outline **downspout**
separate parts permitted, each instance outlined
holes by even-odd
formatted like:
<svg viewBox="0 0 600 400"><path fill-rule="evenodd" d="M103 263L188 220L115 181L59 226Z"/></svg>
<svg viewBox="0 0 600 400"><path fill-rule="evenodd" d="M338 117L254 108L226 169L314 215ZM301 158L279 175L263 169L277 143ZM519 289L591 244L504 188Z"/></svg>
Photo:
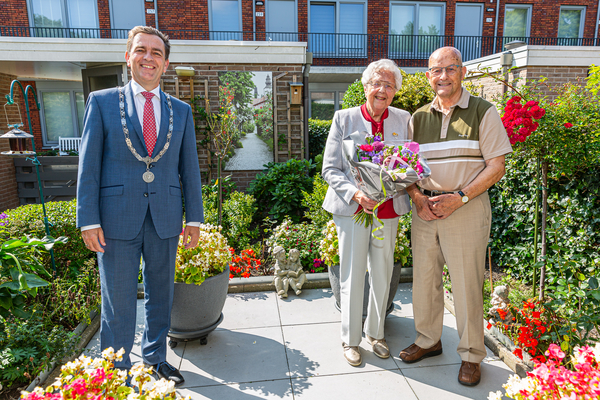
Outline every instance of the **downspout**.
<svg viewBox="0 0 600 400"><path fill-rule="evenodd" d="M494 34L494 39L493 52L495 55L496 51L496 47L498 30L498 22L499 14L500 0L497 0L496 9L495 25ZM599 0L599 4L600 2L600 0Z"/></svg>
<svg viewBox="0 0 600 400"><path fill-rule="evenodd" d="M306 56L303 72L303 114L302 116L304 128L305 157L305 159L309 159L309 125L308 120L310 103L309 92L309 78L310 68L313 60L313 56L312 52L305 52Z"/></svg>
<svg viewBox="0 0 600 400"><path fill-rule="evenodd" d="M158 20L157 0L154 0L155 19L155 27L157 30L159 29Z"/></svg>
<svg viewBox="0 0 600 400"><path fill-rule="evenodd" d="M600 15L600 0L598 2L597 15L595 27L595 31L594 38L596 42L598 38L598 34Z"/></svg>
<svg viewBox="0 0 600 400"><path fill-rule="evenodd" d="M253 41L256 41L256 17L255 4L255 0L252 0L253 12L252 10L253 20Z"/></svg>

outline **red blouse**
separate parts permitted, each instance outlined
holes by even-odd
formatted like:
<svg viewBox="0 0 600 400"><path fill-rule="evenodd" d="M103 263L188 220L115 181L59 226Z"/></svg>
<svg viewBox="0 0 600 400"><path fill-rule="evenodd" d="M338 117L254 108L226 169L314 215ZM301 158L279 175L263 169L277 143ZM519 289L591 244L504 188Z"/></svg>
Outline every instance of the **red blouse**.
<svg viewBox="0 0 600 400"><path fill-rule="evenodd" d="M379 133L383 142L384 138L384 132L383 130L384 120L388 117L389 113L388 109L385 110L379 122L375 121L369 114L367 110L366 104L361 105L361 111L364 118L369 122L371 122L372 128L372 134L375 135ZM395 218L399 216L395 211L393 205L393 199L387 199L383 204L379 206L377 210L377 214L378 218L383 219L388 219ZM359 212L363 208L360 204L355 214Z"/></svg>

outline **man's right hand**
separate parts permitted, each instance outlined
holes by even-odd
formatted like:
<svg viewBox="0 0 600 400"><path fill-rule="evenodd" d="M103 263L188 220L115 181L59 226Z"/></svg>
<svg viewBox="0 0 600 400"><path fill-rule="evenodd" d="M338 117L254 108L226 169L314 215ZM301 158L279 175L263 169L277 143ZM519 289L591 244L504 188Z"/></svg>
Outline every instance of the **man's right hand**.
<svg viewBox="0 0 600 400"><path fill-rule="evenodd" d="M439 219L433 212L431 208L433 204L428 197L423 194L418 188L415 183L407 188L407 192L411 198L414 206L416 207L417 214L422 220L429 221Z"/></svg>
<svg viewBox="0 0 600 400"><path fill-rule="evenodd" d="M95 228L83 231L82 232L82 237L85 244L87 248L91 251L104 253L104 248L103 248L106 244L102 228Z"/></svg>

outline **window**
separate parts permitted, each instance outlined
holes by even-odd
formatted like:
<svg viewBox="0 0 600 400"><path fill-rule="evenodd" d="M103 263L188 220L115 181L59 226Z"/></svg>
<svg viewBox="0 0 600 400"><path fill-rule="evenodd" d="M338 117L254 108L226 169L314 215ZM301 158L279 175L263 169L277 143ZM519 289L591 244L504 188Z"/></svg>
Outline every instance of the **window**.
<svg viewBox="0 0 600 400"><path fill-rule="evenodd" d="M507 4L505 8L504 35L504 44L514 40L520 40L527 41L530 35L531 13L532 5L509 5Z"/></svg>
<svg viewBox="0 0 600 400"><path fill-rule="evenodd" d="M120 38L127 39L129 30L136 26L146 25L145 11L143 0L130 0L126 1L120 0L110 0L111 24L111 28L113 29L112 38Z"/></svg>
<svg viewBox="0 0 600 400"><path fill-rule="evenodd" d="M389 44L390 48L391 58L405 57L424 58L428 58L431 53L443 44L441 35L444 35L444 19L445 13L444 4L436 3L406 2L392 2L390 5L390 40Z"/></svg>
<svg viewBox="0 0 600 400"><path fill-rule="evenodd" d="M242 40L241 17L241 2L238 0L212 0L209 2L210 12L210 40Z"/></svg>
<svg viewBox="0 0 600 400"><path fill-rule="evenodd" d="M332 120L335 112L341 108L344 95L345 95L345 91L339 90L333 91L310 91L310 97L311 103L310 110L310 114L309 118L324 120Z"/></svg>
<svg viewBox="0 0 600 400"><path fill-rule="evenodd" d="M579 45L577 39L583 37L583 32L585 12L585 7L567 6L561 6L560 13L558 31L558 38L566 38L558 41L558 45Z"/></svg>
<svg viewBox="0 0 600 400"><path fill-rule="evenodd" d="M318 57L366 57L366 18L366 5L365 1L346 2L311 2L310 6L309 29L309 49Z"/></svg>
<svg viewBox="0 0 600 400"><path fill-rule="evenodd" d="M28 4L30 21L32 21L35 28L31 31L33 36L42 37L73 37L77 38L84 37L99 37L98 27L97 4L96 0L29 0Z"/></svg>
<svg viewBox="0 0 600 400"><path fill-rule="evenodd" d="M297 17L296 13L297 7L295 0L267 0L266 5L266 20L267 40L282 41L297 41Z"/></svg>
<svg viewBox="0 0 600 400"><path fill-rule="evenodd" d="M38 82L38 96L41 108L40 113L40 118L42 127L43 143L44 146L53 146L58 144L59 137L80 137L83 129L83 119L85 108L83 90L75 85L66 85L55 82Z"/></svg>

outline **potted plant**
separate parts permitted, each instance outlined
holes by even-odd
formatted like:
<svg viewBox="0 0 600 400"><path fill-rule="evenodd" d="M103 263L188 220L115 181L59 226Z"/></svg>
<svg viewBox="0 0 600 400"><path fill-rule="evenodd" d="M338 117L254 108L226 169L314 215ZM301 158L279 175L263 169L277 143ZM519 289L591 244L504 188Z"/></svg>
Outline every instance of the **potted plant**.
<svg viewBox="0 0 600 400"><path fill-rule="evenodd" d="M334 295L336 308L340 311L340 277L339 264L338 241L336 227L334 221L330 220L323 232L324 237L320 243L319 249L321 258L328 265L328 272L331 288ZM390 290L387 303L386 316L394 309L393 300L397 290L400 278L402 262L395 262L390 283ZM368 279L369 275L368 270L365 276L363 306L363 316L367 316L367 311L370 286ZM396 249L404 247L396 245ZM396 259L396 253L394 257Z"/></svg>
<svg viewBox="0 0 600 400"><path fill-rule="evenodd" d="M226 238L221 234L221 228L208 224L201 224L200 229L200 235L198 245L190 249L185 249L181 236L176 260L175 281L173 304L171 315L171 327L168 335L171 339L169 345L174 348L178 342L199 339L202 344L206 344L208 334L214 330L223 319L222 312L228 292L230 251Z"/></svg>

